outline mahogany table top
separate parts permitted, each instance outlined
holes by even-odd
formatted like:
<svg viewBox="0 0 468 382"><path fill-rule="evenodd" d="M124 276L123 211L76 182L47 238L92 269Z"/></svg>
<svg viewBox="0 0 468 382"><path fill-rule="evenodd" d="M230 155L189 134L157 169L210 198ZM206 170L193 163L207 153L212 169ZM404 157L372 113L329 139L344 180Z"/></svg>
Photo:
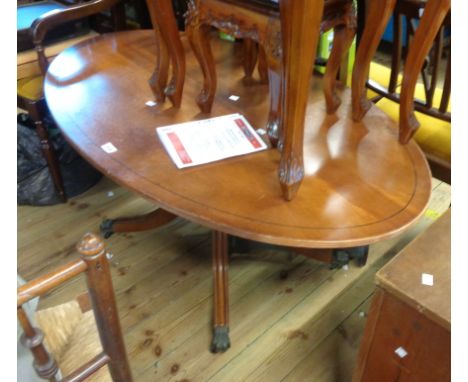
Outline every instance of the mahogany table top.
<svg viewBox="0 0 468 382"><path fill-rule="evenodd" d="M153 97L147 81L155 66L155 39L153 31L130 31L100 36L65 50L51 64L45 82L45 96L52 114L66 138L82 156L111 179L153 201L168 211L211 228L249 239L288 246L319 248L333 248L365 245L395 235L414 223L423 212L429 200L431 185L430 172L423 154L414 141L404 146L398 143L396 124L374 106L360 123L351 122L350 90L344 90L341 95L343 102L336 115L326 115L320 80L314 77L307 111L304 156L306 176L295 199L289 202L283 200L278 179L279 152L275 149L205 165L180 170L173 164L156 135L155 127L238 112L243 113L254 128L264 128L267 120L269 101L267 84L243 85L241 51L232 43L214 40L212 44L217 63L218 89L212 113L208 115L199 112L195 99L202 85L201 72L185 40L187 72L181 109L172 108L169 102L153 108L144 104ZM109 141L119 150L109 155L100 147ZM239 96L237 103L227 98L232 94Z"/></svg>

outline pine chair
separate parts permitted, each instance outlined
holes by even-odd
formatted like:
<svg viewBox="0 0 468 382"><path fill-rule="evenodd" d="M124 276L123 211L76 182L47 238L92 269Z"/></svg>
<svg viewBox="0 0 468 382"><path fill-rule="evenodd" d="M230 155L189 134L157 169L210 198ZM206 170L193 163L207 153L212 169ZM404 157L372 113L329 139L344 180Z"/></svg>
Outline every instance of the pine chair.
<svg viewBox="0 0 468 382"><path fill-rule="evenodd" d="M53 381L83 381L107 364L113 382L131 382L132 378L126 352L119 320L111 276L104 243L100 237L87 233L76 246L82 257L54 271L27 283L17 289L17 315L24 332L21 338L21 343L32 351L35 360L34 367L39 377ZM89 295L91 302L103 351L70 374L62 379L59 376L59 369L56 362L47 351L43 343L44 335L40 329L33 327L23 308L24 304L33 299L44 294L82 273L86 274Z"/></svg>

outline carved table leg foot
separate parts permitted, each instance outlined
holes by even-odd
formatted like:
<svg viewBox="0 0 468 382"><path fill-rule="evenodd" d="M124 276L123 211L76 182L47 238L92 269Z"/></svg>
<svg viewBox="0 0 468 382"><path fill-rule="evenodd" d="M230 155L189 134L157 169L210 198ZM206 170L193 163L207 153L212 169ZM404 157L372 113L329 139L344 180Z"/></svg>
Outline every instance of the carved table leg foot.
<svg viewBox="0 0 468 382"><path fill-rule="evenodd" d="M218 231L213 231L212 242L213 267L214 287L214 335L211 347L212 352L226 351L230 344L228 332L229 332L229 313L228 290L228 235Z"/></svg>
<svg viewBox="0 0 468 382"><path fill-rule="evenodd" d="M212 353L217 353L226 351L230 346L229 331L229 327L224 326L220 326L218 327L214 327L213 333L213 337L210 349Z"/></svg>
<svg viewBox="0 0 468 382"><path fill-rule="evenodd" d="M282 155L280 162L279 176L280 184L282 192L284 198L289 201L293 199L296 195L304 177L304 169L302 153L302 148L295 150L301 153L299 155L291 152L290 156ZM282 153L284 154L285 150L284 147Z"/></svg>
<svg viewBox="0 0 468 382"><path fill-rule="evenodd" d="M166 224L177 218L177 216L165 210L159 208L147 214L135 217L112 219L107 219L103 221L100 227L101 232L104 237L109 238L113 233L134 232L138 232L157 228Z"/></svg>
<svg viewBox="0 0 468 382"><path fill-rule="evenodd" d="M378 1L367 1L369 8L366 19L366 23L363 34L360 40L353 69L352 80L352 115L354 121L360 121L371 107L371 102L367 99L365 86L369 72L370 63L374 55L386 26L394 8L396 0L382 0Z"/></svg>
<svg viewBox="0 0 468 382"><path fill-rule="evenodd" d="M201 24L198 19L196 9L189 8L189 15L186 22L186 34L195 55L201 67L203 73L204 81L203 87L196 101L200 109L204 113L209 113L211 110L215 95L217 83L215 63L210 46L210 26L208 25Z"/></svg>

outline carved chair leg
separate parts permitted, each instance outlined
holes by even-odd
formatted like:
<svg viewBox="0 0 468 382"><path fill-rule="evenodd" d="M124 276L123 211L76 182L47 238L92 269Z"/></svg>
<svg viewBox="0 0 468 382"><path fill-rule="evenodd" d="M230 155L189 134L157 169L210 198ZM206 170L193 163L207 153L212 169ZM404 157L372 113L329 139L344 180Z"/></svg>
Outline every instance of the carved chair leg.
<svg viewBox="0 0 468 382"><path fill-rule="evenodd" d="M215 353L225 351L230 347L229 330L229 313L228 290L228 235L218 231L213 231L212 242L213 267L214 287L214 316L213 339L211 345L211 351Z"/></svg>
<svg viewBox="0 0 468 382"><path fill-rule="evenodd" d="M259 52L258 53L258 64L257 68L259 75L261 84L268 84L268 68L266 54L265 50L262 45L258 45Z"/></svg>
<svg viewBox="0 0 468 382"><path fill-rule="evenodd" d="M171 0L160 0L156 1L147 1L148 7L151 13L152 18L160 32L160 34L169 52L173 70L171 79L169 84L164 91L166 95L170 100L174 107L180 107L185 77L185 53L180 38L176 20L174 14Z"/></svg>
<svg viewBox="0 0 468 382"><path fill-rule="evenodd" d="M199 107L202 112L207 113L211 112L212 105L215 97L217 83L215 63L210 46L210 38L209 34L211 26L198 23L199 22L192 22L187 25L186 30L187 36L194 53L201 67L203 73L204 81L203 87L196 100Z"/></svg>
<svg viewBox="0 0 468 382"><path fill-rule="evenodd" d="M249 38L245 38L243 41L243 65L245 77L244 76L243 82L248 85L253 83L252 75L256 65L258 56L258 44L253 40Z"/></svg>
<svg viewBox="0 0 468 382"><path fill-rule="evenodd" d="M417 80L425 59L442 24L451 6L450 0L431 0L426 4L424 12L411 44L404 68L402 88L400 99L400 115L399 138L400 143L405 144L411 139L419 126L419 123L414 114L414 93Z"/></svg>
<svg viewBox="0 0 468 382"><path fill-rule="evenodd" d="M282 80L283 84L281 123L284 139L279 171L279 178L283 196L287 200L292 200L296 195L304 176L303 153L303 143L305 115L309 92L309 86L319 34L324 5L324 0L281 0L280 5L283 60Z"/></svg>
<svg viewBox="0 0 468 382"><path fill-rule="evenodd" d="M159 208L147 214L135 217L120 218L111 220L110 218L103 221L100 227L102 235L106 238L109 238L113 233L134 232L146 231L160 227L174 220L177 216L163 209Z"/></svg>
<svg viewBox="0 0 468 382"><path fill-rule="evenodd" d="M153 13L155 12L154 7L149 7L150 13L156 36L157 60L155 68L149 80L149 84L152 90L155 97L156 102L160 103L164 103L166 97L165 90L167 85L169 72L169 52L165 42L157 26L156 17Z"/></svg>
<svg viewBox="0 0 468 382"><path fill-rule="evenodd" d="M371 107L371 102L367 99L365 86L369 71L371 61L375 53L385 28L394 8L396 0L381 0L379 1L371 1L367 2L369 8L368 9L364 30L358 46L352 77L352 113L354 121L360 121Z"/></svg>
<svg viewBox="0 0 468 382"><path fill-rule="evenodd" d="M345 26L343 25L336 26L334 29L334 34L333 45L331 53L327 63L326 70L323 80L324 88L324 92L326 103L326 110L328 114L332 114L337 110L341 103L341 100L337 93L336 88L337 82L336 78L342 62L342 59L347 53L356 33L356 27L354 22L354 25Z"/></svg>
<svg viewBox="0 0 468 382"><path fill-rule="evenodd" d="M46 106L40 100L39 102L29 103L27 105L27 109L28 113L35 124L36 132L40 140L43 155L46 160L57 195L62 202L66 202L67 199L65 193L62 176L61 174L59 165L51 142L43 121L42 115L44 115Z"/></svg>

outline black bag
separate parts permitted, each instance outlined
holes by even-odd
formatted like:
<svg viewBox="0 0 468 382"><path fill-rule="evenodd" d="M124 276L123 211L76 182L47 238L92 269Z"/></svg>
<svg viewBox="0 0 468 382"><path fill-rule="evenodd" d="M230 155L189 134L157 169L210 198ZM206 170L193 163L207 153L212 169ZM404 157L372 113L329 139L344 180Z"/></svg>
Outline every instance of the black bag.
<svg viewBox="0 0 468 382"><path fill-rule="evenodd" d="M17 205L53 205L61 202L58 196L46 161L42 153L40 141L35 130L33 121L25 114L19 114L17 122ZM68 198L76 196L84 192L94 185L102 178L102 174L95 169L76 153L66 141L54 125L46 122L49 137L57 158L64 185L65 193Z"/></svg>

